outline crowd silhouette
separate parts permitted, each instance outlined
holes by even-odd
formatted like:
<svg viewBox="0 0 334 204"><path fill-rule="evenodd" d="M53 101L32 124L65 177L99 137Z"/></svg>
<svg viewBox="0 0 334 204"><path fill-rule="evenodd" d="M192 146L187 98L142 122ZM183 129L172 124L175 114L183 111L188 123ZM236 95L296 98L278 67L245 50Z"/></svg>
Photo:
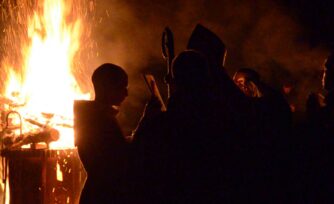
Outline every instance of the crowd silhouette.
<svg viewBox="0 0 334 204"><path fill-rule="evenodd" d="M334 93L334 54L327 58L323 68L323 93L311 93L307 101L306 120L298 125L292 123L292 107L282 92L271 87L262 80L260 74L251 68L241 68L230 78L224 67L226 52L225 45L218 36L203 26L197 25L189 40L187 48L175 57L172 62L172 78L169 83L171 89L166 111L161 111L161 102L153 95L146 106L142 117L133 133L131 142L126 140L116 119L117 108L126 97L128 80L127 75L121 67L111 64L103 64L94 71L92 78L96 97L94 101L76 101L74 106L76 141L80 157L88 174L88 178L79 203L132 203L136 204L161 203L171 204L179 203L331 203L334 196L333 169Z"/></svg>

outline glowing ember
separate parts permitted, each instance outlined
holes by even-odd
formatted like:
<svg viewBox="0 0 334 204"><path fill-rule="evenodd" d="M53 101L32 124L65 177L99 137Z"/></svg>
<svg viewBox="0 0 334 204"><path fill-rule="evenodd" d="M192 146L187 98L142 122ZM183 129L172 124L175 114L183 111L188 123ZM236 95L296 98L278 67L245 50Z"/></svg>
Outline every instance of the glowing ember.
<svg viewBox="0 0 334 204"><path fill-rule="evenodd" d="M57 163L57 180L59 181L63 181L63 175L61 169L60 171L60 166L58 162Z"/></svg>
<svg viewBox="0 0 334 204"><path fill-rule="evenodd" d="M14 38L23 38L17 42L23 42L20 48L22 59L20 64L11 64L10 61L5 59L2 66L6 71L8 79L6 83L4 98L5 110L16 110L22 115L22 133L33 132L37 129L48 127L56 128L60 134L59 141L50 143L50 148L74 148L73 118L73 101L76 99L90 99L89 94L83 94L80 89L72 73L73 61L80 48L80 42L83 38L83 21L79 13L74 13L75 9L72 9L75 4L64 0L44 0L34 5L32 10L26 9L26 15L17 15L21 20L22 16L27 18L27 27L26 32L19 36L11 36ZM19 11L22 6L28 6L29 3L21 0L17 4ZM13 118L12 122L18 124L20 121ZM7 31L7 35L13 35L13 32ZM26 121L34 121L37 123L32 123Z"/></svg>

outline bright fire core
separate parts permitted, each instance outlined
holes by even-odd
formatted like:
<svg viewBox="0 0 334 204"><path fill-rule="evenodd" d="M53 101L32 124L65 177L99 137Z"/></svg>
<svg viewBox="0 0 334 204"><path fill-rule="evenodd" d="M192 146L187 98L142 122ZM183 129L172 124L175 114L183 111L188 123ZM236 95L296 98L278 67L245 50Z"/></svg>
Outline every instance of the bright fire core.
<svg viewBox="0 0 334 204"><path fill-rule="evenodd" d="M15 36L28 39L25 44L21 46L22 63L19 68L7 62L2 64L2 68L6 69L8 81L5 86L5 98L12 101L4 107L17 110L22 115L23 132L30 132L37 127L24 121L30 119L57 129L60 133L60 137L58 141L50 144L50 148L56 149L63 148L70 148L74 147L73 117L73 101L79 99L90 99L89 94L83 94L80 89L72 72L73 62L79 49L83 31L83 21L80 16L74 13L72 7L74 3L69 4L68 1L62 0L46 0L38 2L35 9L29 14L27 14L27 26L26 33L22 33L22 36Z"/></svg>

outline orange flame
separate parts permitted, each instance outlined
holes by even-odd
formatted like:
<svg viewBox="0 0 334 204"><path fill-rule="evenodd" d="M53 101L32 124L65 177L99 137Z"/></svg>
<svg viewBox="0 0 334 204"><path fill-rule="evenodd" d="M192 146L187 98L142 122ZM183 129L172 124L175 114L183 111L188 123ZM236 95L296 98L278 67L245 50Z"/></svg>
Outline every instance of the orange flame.
<svg viewBox="0 0 334 204"><path fill-rule="evenodd" d="M31 15L28 15L27 30L28 43L23 46L21 51L23 56L22 70L19 74L8 64L3 66L10 77L6 84L6 93L5 97L10 99L20 106L18 110L24 119L29 118L57 129L60 133L60 139L56 142L50 144L50 148L74 148L73 117L73 101L77 99L89 99L91 95L82 93L76 81L72 71L73 60L80 48L80 40L82 39L83 27L83 20L69 9L72 5L66 7L65 0L44 0L43 4L38 5ZM23 126L23 132L28 131L32 131L34 125L28 124Z"/></svg>

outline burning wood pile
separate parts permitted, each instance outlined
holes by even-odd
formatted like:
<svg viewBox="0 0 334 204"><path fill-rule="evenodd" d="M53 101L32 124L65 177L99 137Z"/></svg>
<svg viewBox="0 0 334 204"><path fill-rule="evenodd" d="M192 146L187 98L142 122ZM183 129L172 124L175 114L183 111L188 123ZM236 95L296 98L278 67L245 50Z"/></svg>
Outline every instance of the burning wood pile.
<svg viewBox="0 0 334 204"><path fill-rule="evenodd" d="M45 124L40 123L36 120L29 118L23 118L21 114L17 111L13 110L3 110L1 113L2 118L1 123L2 130L1 135L3 145L2 148L4 150L13 150L22 148L25 145L30 145L31 149L36 149L39 144L41 149L40 143L45 143L47 149L49 146L50 142L57 141L59 138L59 131L49 125L50 121ZM27 132L23 132L23 124L25 122L33 125L37 127ZM16 122L18 118L19 124L16 124ZM46 118L49 120L51 118Z"/></svg>
<svg viewBox="0 0 334 204"><path fill-rule="evenodd" d="M90 95L82 92L74 76L74 59L80 65L78 54L82 50L80 45L83 40L88 45L89 26L84 18L93 7L91 1L81 0L44 0L40 1L20 0L5 0L0 3L2 7L1 14L2 21L7 23L3 31L2 46L4 51L1 61L0 75L4 82L0 88L1 93L0 100L0 127L2 164L3 174L3 179L7 181L2 190L9 192L11 196L6 195L5 203L78 203L79 196L86 177L86 173L82 166L74 144L73 115L73 104L74 100L90 99Z"/></svg>
<svg viewBox="0 0 334 204"><path fill-rule="evenodd" d="M12 150L19 149L25 146L26 147L31 146L29 147L33 149L40 148L49 148L49 143L57 141L60 137L60 132L55 128L58 126L69 128L73 128L73 125L68 123L67 124L65 119L61 124L55 122L56 116L53 114L41 113L41 116L39 118L35 116L23 115L19 112L19 108L25 106L16 104L11 100L7 98L2 97L0 101L1 121L1 131L2 145L3 143L2 149ZM44 122L40 122L41 119Z"/></svg>
<svg viewBox="0 0 334 204"><path fill-rule="evenodd" d="M90 94L82 92L74 76L74 58L79 62L78 55L80 48L80 42L86 38L83 33L88 26L83 27L82 10L86 10L83 3L79 3L75 0L69 2L62 0L48 0L32 2L28 0L20 0L16 1L6 0L5 3L8 11L2 14L8 18L4 19L9 25L5 29L4 45L6 52L1 62L2 72L0 76L6 79L3 85L0 100L1 123L5 147L15 148L31 143L34 147L39 142L43 142L52 149L74 148L73 113L73 104L74 100L90 98Z"/></svg>
<svg viewBox="0 0 334 204"><path fill-rule="evenodd" d="M79 202L80 194L86 179L86 173L79 158L76 148L72 147L66 148L53 148L50 144L58 141L61 136L61 130L67 129L73 131L73 120L54 114L47 113L33 114L24 111L25 104L19 104L8 98L1 97L0 104L1 121L0 125L1 129L1 150L4 186L4 203L39 203L44 204L67 203L74 204Z"/></svg>

